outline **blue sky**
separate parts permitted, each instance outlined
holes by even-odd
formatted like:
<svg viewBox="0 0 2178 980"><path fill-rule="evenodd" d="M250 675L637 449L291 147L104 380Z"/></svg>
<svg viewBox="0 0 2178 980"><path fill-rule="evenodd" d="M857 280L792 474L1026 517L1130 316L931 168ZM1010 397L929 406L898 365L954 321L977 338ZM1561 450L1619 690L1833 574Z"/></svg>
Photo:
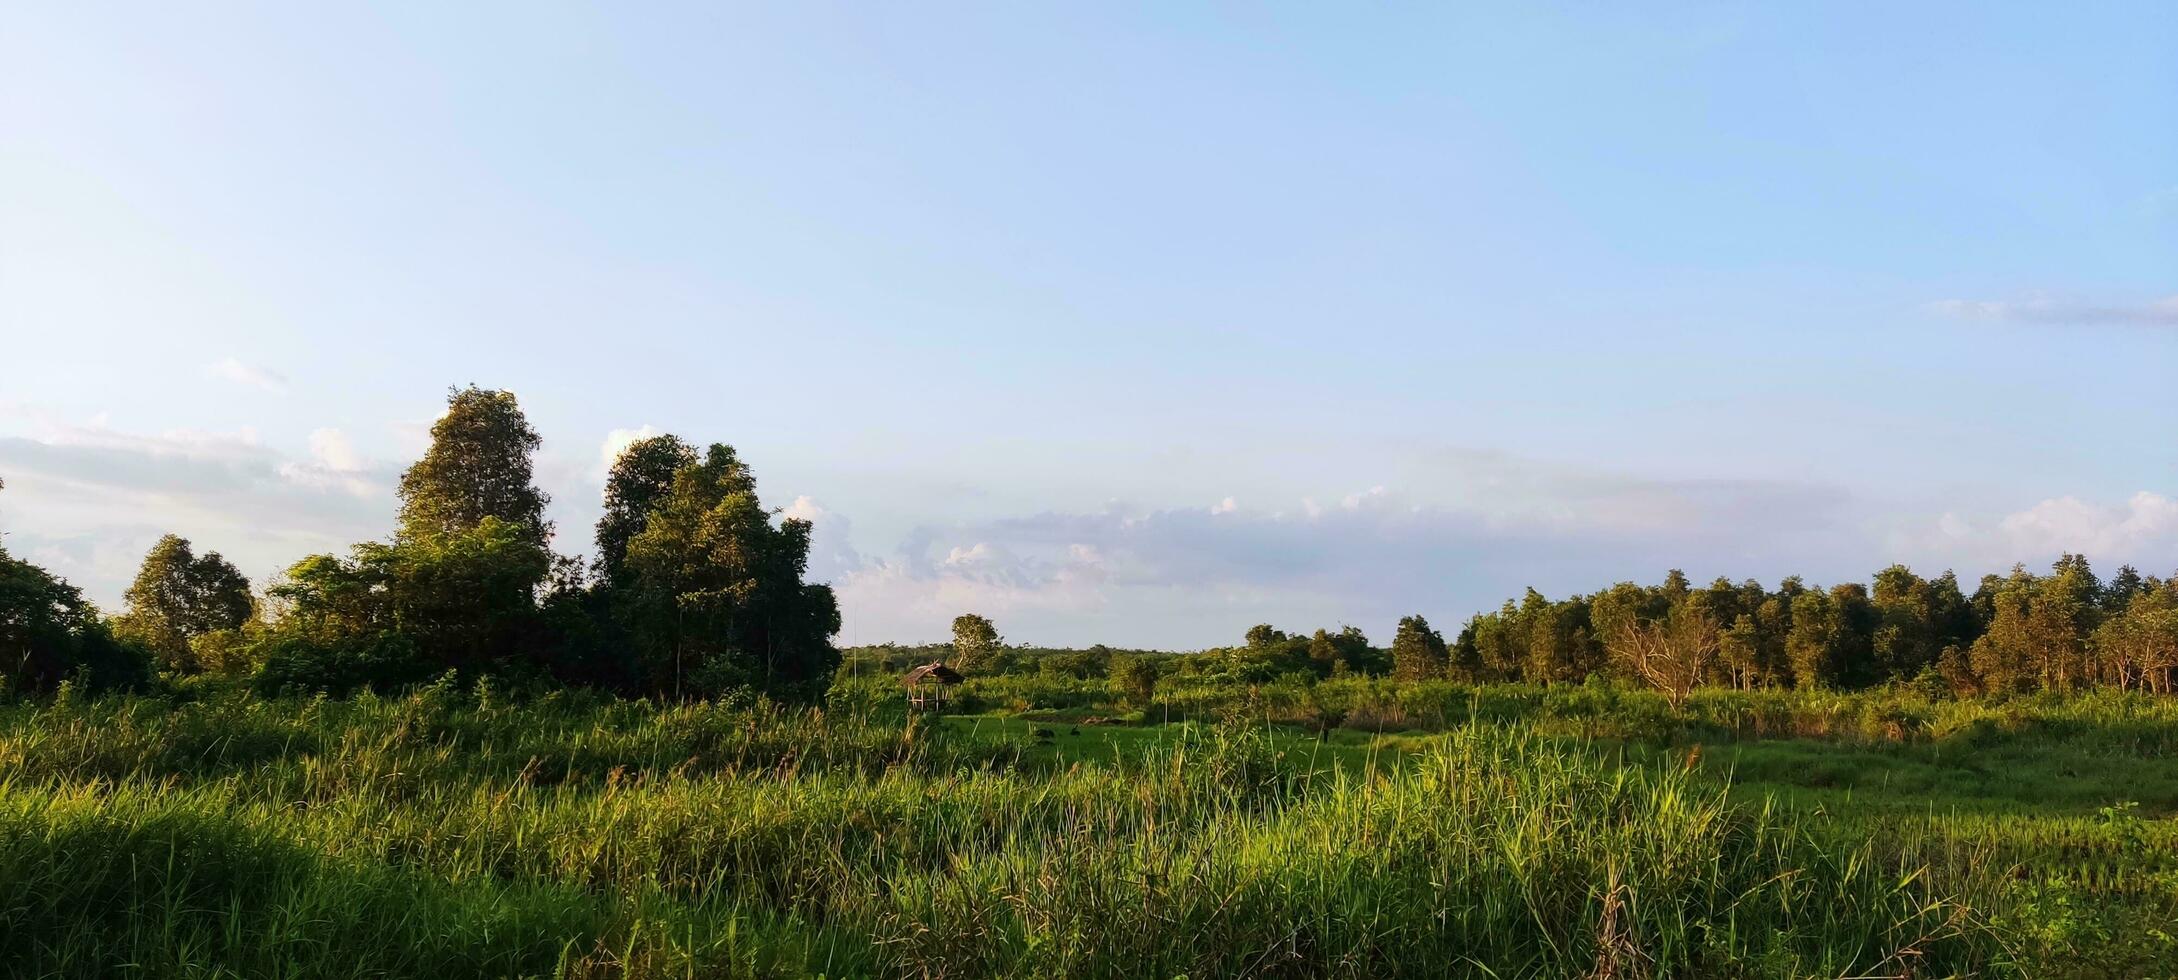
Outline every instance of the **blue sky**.
<svg viewBox="0 0 2178 980"><path fill-rule="evenodd" d="M741 448L770 502L818 521L817 574L841 590L848 641L935 638L958 611L981 610L1018 641L1204 646L1265 620L1293 629L1352 622L1377 635L1408 611L1451 624L1532 584L1556 595L1661 575L1858 578L1893 560L1975 576L2074 549L2168 573L2178 549L2178 9L2168 5L1527 6L1435 11L1308 5L495 6L462 4L172 7L0 4L0 526L9 545L111 602L157 534L177 530L262 578L298 557L390 531L393 481L457 382L513 389L546 441L539 467L567 551L584 549L610 449L646 428Z"/></svg>

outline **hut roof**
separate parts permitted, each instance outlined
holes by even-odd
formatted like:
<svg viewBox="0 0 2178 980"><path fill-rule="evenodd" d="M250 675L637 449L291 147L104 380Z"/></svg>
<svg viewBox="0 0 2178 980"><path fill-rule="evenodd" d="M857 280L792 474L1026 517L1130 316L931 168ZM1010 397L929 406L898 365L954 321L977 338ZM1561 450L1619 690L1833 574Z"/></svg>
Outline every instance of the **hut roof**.
<svg viewBox="0 0 2178 980"><path fill-rule="evenodd" d="M927 679L943 684L956 684L964 680L963 675L940 662L934 662L911 669L905 676L905 683L911 687Z"/></svg>

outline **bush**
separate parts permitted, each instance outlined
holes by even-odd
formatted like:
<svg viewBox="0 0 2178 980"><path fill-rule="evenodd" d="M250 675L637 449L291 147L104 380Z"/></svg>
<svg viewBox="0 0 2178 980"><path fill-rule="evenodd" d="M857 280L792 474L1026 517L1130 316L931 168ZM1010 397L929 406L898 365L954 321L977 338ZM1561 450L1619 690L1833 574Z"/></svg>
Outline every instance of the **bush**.
<svg viewBox="0 0 2178 980"><path fill-rule="evenodd" d="M263 695L322 692L346 694L363 687L384 691L420 682L432 674L432 664L423 657L412 639L397 633L381 633L370 636L323 641L295 635L276 636L259 644L255 654L261 662L254 679L254 686Z"/></svg>

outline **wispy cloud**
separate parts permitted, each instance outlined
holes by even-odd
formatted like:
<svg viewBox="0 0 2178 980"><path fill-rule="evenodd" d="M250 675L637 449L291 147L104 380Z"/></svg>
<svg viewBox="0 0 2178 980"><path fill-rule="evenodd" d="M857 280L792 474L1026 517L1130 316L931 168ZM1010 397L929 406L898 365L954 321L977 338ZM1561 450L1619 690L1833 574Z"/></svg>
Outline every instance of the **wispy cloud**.
<svg viewBox="0 0 2178 980"><path fill-rule="evenodd" d="M288 381L285 376L268 368L247 364L230 355L206 367L206 373L233 383L257 388L274 393L285 393L288 389Z"/></svg>
<svg viewBox="0 0 2178 980"><path fill-rule="evenodd" d="M41 421L34 436L0 436L0 470L8 479L1 499L9 544L106 600L118 595L136 561L159 534L172 531L194 539L201 548L222 551L255 577L273 572L311 551L334 550L383 532L393 513L392 468L366 460L334 429L312 433L308 456L293 456L261 442L253 432L220 433L180 430L151 435L119 431L97 420L81 425Z"/></svg>
<svg viewBox="0 0 2178 980"><path fill-rule="evenodd" d="M1095 512L1060 511L917 529L889 556L849 557L831 580L841 596L849 641L937 636L950 617L966 610L1004 617L1022 637L1057 641L1198 645L1226 642L1256 621L1296 628L1348 622L1378 630L1416 611L1454 621L1533 585L1555 594L1591 590L1625 578L1651 579L1678 565L1693 574L1782 574L1776 568L1825 574L1866 563L1873 541L1829 489L1782 484L1643 480L1534 470L1518 481L1528 505L1438 502L1379 485L1326 502L1304 500L1278 510L1250 507L1231 497L1206 505L1143 509L1116 504ZM1521 467L1501 460L1500 473Z"/></svg>
<svg viewBox="0 0 2178 980"><path fill-rule="evenodd" d="M2049 324L2123 324L2157 326L2178 326L2178 294L2138 304L2101 304L2042 297L2008 301L1949 299L1930 304L1932 312L1955 318Z"/></svg>

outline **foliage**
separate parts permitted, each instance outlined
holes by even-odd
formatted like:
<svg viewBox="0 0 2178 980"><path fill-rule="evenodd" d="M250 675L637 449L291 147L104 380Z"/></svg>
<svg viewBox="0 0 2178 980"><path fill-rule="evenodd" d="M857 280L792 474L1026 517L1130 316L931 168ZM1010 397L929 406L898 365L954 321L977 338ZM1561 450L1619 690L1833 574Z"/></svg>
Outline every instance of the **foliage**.
<svg viewBox="0 0 2178 980"><path fill-rule="evenodd" d="M951 666L964 671L988 669L995 666L1004 648L1004 641L991 621L980 615L968 613L957 616L951 623L952 647Z"/></svg>
<svg viewBox="0 0 2178 980"><path fill-rule="evenodd" d="M151 656L142 647L114 636L77 589L36 566L14 558L0 546L0 681L8 692L49 691L67 681L88 689L140 686L149 680Z"/></svg>
<svg viewBox="0 0 2178 980"><path fill-rule="evenodd" d="M699 462L695 449L676 436L668 434L635 441L622 450L609 469L604 492L604 511L595 528L596 561L600 576L608 583L623 584L626 575L625 562L629 542L646 528L651 510L670 493L678 472Z"/></svg>
<svg viewBox="0 0 2178 980"><path fill-rule="evenodd" d="M1408 681L1444 677L1449 666L1447 646L1442 636L1430 627L1425 618L1417 615L1403 618L1398 623L1391 649L1394 676Z"/></svg>
<svg viewBox="0 0 2178 980"><path fill-rule="evenodd" d="M167 668L184 671L203 669L191 650L195 640L216 631L238 631L254 612L249 580L216 551L196 557L188 540L167 533L152 547L124 598L129 609L113 623L117 635L148 648Z"/></svg>
<svg viewBox="0 0 2178 980"><path fill-rule="evenodd" d="M516 528L522 537L540 549L547 545L551 531L542 514L549 497L533 485L531 456L542 442L523 415L512 392L483 390L473 385L465 389L449 389L447 412L431 426L432 446L402 475L397 492L402 502L399 537L406 542L471 530L490 517Z"/></svg>
<svg viewBox="0 0 2178 980"><path fill-rule="evenodd" d="M534 591L549 569L550 557L523 528L490 515L473 527L389 543L358 544L348 559L323 554L299 561L268 593L284 604L276 634L294 650L310 648L322 651L315 659L341 663L372 651L367 661L384 665L395 650L410 650L417 661L412 669L393 670L383 681L452 669L480 673L515 666L534 650L539 633Z"/></svg>
<svg viewBox="0 0 2178 980"><path fill-rule="evenodd" d="M754 477L729 446L713 443L702 462L681 468L666 494L655 502L643 530L628 541L624 585L614 587L613 608L632 640L652 689L679 698L709 696L740 688L755 688L783 697L810 701L820 697L840 659L829 638L840 629L838 606L829 586L804 583L811 524L791 517L775 523L757 499Z"/></svg>

